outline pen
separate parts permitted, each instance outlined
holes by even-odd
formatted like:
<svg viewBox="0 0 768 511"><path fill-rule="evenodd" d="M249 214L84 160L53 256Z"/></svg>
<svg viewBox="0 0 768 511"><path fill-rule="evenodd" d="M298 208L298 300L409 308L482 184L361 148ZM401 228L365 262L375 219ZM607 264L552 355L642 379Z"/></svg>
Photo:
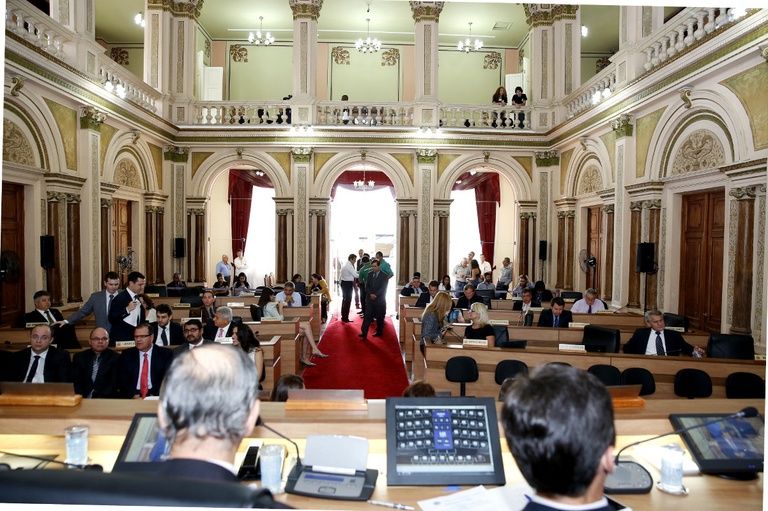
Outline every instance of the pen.
<svg viewBox="0 0 768 511"><path fill-rule="evenodd" d="M366 501L370 504L375 505L397 509L410 511L414 511L414 507L401 504L394 503L384 502L373 500Z"/></svg>

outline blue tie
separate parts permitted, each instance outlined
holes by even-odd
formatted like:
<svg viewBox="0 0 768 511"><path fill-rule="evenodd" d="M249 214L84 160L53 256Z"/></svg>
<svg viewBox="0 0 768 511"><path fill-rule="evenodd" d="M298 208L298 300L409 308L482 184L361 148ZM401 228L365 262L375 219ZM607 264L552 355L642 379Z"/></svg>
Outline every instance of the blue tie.
<svg viewBox="0 0 768 511"><path fill-rule="evenodd" d="M556 316L552 315L554 316L553 327L557 328L558 326L559 328L559 316Z"/></svg>

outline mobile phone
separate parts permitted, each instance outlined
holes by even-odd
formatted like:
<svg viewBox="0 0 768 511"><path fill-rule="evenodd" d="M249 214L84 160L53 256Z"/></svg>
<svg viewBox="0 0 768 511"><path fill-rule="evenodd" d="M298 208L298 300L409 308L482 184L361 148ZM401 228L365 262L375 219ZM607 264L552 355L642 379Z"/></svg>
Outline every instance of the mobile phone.
<svg viewBox="0 0 768 511"><path fill-rule="evenodd" d="M238 478L242 480L259 480L261 476L260 469L259 446L255 445L251 445L247 450L242 464L238 472Z"/></svg>

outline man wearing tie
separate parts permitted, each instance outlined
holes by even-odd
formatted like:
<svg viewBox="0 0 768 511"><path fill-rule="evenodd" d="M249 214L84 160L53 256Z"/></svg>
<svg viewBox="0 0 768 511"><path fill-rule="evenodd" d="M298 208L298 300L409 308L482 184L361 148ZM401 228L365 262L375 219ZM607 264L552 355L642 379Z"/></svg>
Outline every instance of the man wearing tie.
<svg viewBox="0 0 768 511"><path fill-rule="evenodd" d="M74 324L80 321L93 313L95 326L104 329L109 333L111 329L111 324L108 318L109 308L114 298L117 297L119 289L119 275L115 272L111 271L106 273L103 280L104 288L103 290L93 293L80 309L71 315L66 319L57 323L61 326L68 324Z"/></svg>
<svg viewBox="0 0 768 511"><path fill-rule="evenodd" d="M35 306L35 310L24 314L20 318L17 326L24 329L28 323L45 323L51 326L54 338L53 342L61 349L77 349L81 348L76 336L73 326L53 327L57 325L63 324L64 320L61 312L57 309L51 308L51 301L50 294L44 290L39 290L33 295L33 299Z"/></svg>
<svg viewBox="0 0 768 511"><path fill-rule="evenodd" d="M278 303L283 301L287 307L296 307L308 305L309 300L305 294L295 291L295 284L289 281L284 283L283 291L278 292L275 299Z"/></svg>
<svg viewBox="0 0 768 511"><path fill-rule="evenodd" d="M231 338L234 326L232 322L232 310L228 307L222 306L217 309L213 319L209 321L204 330L203 335L203 339L210 340L217 342L224 338Z"/></svg>
<svg viewBox="0 0 768 511"><path fill-rule="evenodd" d="M571 308L571 313L581 313L592 314L597 312L606 310L603 301L597 299L597 290L590 288L585 291L585 297L575 302Z"/></svg>
<svg viewBox="0 0 768 511"><path fill-rule="evenodd" d="M367 278L365 286L366 298L366 305L362 331L359 337L367 340L367 333L374 318L377 323L376 333L372 334L375 338L383 335L384 324L384 320L386 312L386 294L389 276L382 271L378 260L374 258L371 262L371 271Z"/></svg>
<svg viewBox="0 0 768 511"><path fill-rule="evenodd" d="M155 342L158 346L181 345L184 341L184 335L182 326L178 323L172 320L172 308L167 304L159 304L156 308L157 326L157 330Z"/></svg>
<svg viewBox="0 0 768 511"><path fill-rule="evenodd" d="M72 374L70 356L67 351L51 346L53 338L50 325L38 325L31 330L30 337L30 347L12 354L10 358L9 366L14 374L10 374L8 380L30 383L72 382Z"/></svg>
<svg viewBox="0 0 768 511"><path fill-rule="evenodd" d="M109 335L105 328L97 327L91 331L89 338L90 349L76 353L73 357L73 372L75 393L79 394L86 398L114 398L117 390L117 365L120 355L112 350L108 349Z"/></svg>
<svg viewBox="0 0 768 511"><path fill-rule="evenodd" d="M565 301L560 297L552 299L550 309L544 309L540 314L537 326L543 327L568 328L573 319L571 311L565 310Z"/></svg>
<svg viewBox="0 0 768 511"><path fill-rule="evenodd" d="M672 330L665 330L665 324L662 311L654 310L646 311L644 318L649 328L638 328L623 348L624 353L666 356L677 356L681 353L691 356L704 356L705 353L703 349L691 345L686 342L680 333Z"/></svg>
<svg viewBox="0 0 768 511"><path fill-rule="evenodd" d="M428 292L424 293L421 293L415 303L414 307L425 307L433 301L439 290L439 284L435 279L429 282L428 288Z"/></svg>
<svg viewBox="0 0 768 511"><path fill-rule="evenodd" d="M190 319L184 324L183 333L186 341L173 349L173 354L175 358L187 351L203 346L203 345L212 343L213 341L203 339L203 333L202 323L196 319Z"/></svg>
<svg viewBox="0 0 768 511"><path fill-rule="evenodd" d="M137 294L142 293L145 283L145 276L139 272L135 271L128 274L128 281L126 289L122 292L113 300L109 310L108 318L112 326L110 333L110 346L115 346L115 341L128 341L133 340L135 327L144 322L145 318L144 308L140 304Z"/></svg>
<svg viewBox="0 0 768 511"><path fill-rule="evenodd" d="M149 396L158 396L162 381L173 360L173 353L170 349L154 345L154 337L152 325L144 322L135 327L133 335L136 345L123 351L118 361L118 381L120 396L126 398L143 399Z"/></svg>

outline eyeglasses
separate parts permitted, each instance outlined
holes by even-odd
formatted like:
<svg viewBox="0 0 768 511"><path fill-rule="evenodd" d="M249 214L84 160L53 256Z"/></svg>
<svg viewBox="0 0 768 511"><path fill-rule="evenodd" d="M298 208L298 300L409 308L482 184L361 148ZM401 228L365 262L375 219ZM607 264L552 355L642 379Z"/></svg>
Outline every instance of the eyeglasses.
<svg viewBox="0 0 768 511"><path fill-rule="evenodd" d="M184 328L184 332L195 332L201 330L197 327L192 327L188 328Z"/></svg>
<svg viewBox="0 0 768 511"><path fill-rule="evenodd" d="M109 341L109 338L107 337L91 337L90 340L93 341Z"/></svg>
<svg viewBox="0 0 768 511"><path fill-rule="evenodd" d="M139 334L135 334L134 337L134 339L143 339L151 336L152 334L141 335Z"/></svg>

